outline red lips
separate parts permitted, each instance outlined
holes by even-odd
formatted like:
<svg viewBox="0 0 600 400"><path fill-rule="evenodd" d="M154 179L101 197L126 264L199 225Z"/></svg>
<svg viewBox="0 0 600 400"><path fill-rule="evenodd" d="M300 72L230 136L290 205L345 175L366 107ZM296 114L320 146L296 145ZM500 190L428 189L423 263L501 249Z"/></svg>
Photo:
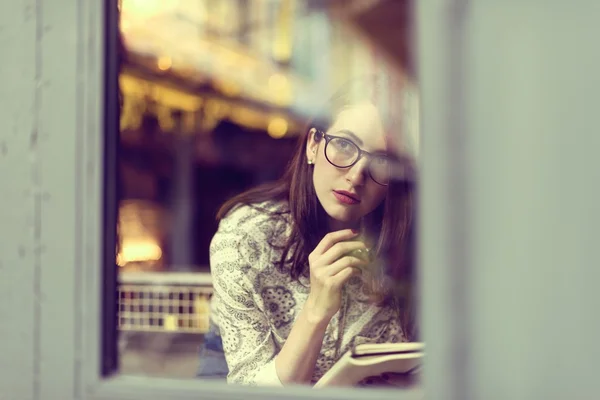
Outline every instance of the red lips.
<svg viewBox="0 0 600 400"><path fill-rule="evenodd" d="M334 190L333 193L337 200L344 204L352 205L360 203L360 198L358 195L342 190Z"/></svg>

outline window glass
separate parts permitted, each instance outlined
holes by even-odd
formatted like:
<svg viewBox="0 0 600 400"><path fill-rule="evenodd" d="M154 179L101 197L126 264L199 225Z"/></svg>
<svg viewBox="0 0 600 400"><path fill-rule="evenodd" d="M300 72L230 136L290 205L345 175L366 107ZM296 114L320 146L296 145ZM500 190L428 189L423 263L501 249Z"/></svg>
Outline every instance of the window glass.
<svg viewBox="0 0 600 400"><path fill-rule="evenodd" d="M412 264L414 214L410 198L416 187L415 159L418 155L418 100L408 55L402 52L410 40L407 2L396 8L403 16L400 31L384 18L385 9L374 2L350 2L348 7L335 2L300 0L120 0L120 85L121 104L117 192L119 196L117 230L119 369L122 374L193 379L210 378L240 383L268 383L276 370L265 368L280 351L298 318L310 289L310 276L287 277L266 254L278 246L264 239L289 240L289 226L274 234L276 222L246 227L252 213L220 225L231 237L215 236L219 228L218 213L224 203L249 189L281 180L296 154L302 154L302 163L346 176L320 174L311 182L304 182L314 200L334 181L344 185L335 188L338 204L329 206L319 197L321 218L331 231L339 231L334 214L341 203L362 203L357 221L367 221L394 194L406 214L396 219L406 230L394 224L400 259L393 259L403 284L386 289L385 293L409 293L415 278L399 266ZM417 334L410 336L402 320L402 312L392 313L376 313L370 296L364 309L355 308L351 293L324 331L323 345L314 364L318 379L356 345L383 342L418 342ZM349 168L338 168L297 148L299 141L311 134L311 127L351 140L360 155ZM390 373L359 383L389 385L395 378ZM414 383L416 373L401 381L401 386ZM365 280L355 276L354 282L361 291ZM402 33L392 45L386 35ZM374 236L369 250L375 252L378 235ZM342 90L347 105L334 96ZM411 306L403 303L393 310L407 310ZM353 128L358 137L343 134ZM221 317L216 331L214 314ZM361 330L357 325L373 324Z"/></svg>

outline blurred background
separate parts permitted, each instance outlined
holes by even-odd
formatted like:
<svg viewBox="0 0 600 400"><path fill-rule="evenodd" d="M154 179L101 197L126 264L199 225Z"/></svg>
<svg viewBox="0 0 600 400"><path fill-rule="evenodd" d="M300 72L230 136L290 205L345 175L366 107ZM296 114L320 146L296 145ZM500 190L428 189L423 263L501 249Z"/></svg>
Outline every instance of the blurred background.
<svg viewBox="0 0 600 400"><path fill-rule="evenodd" d="M118 224L120 371L126 374L194 378L197 362L197 351L207 328L211 287L208 247L217 227L215 213L224 201L249 187L279 178L289 160L299 134L304 134L307 120L347 80L368 74L395 75L400 85L412 85L411 28L411 2L401 0L327 1L309 0L120 0L121 71L120 75L121 119L118 190L120 198ZM383 104L403 88L390 84L378 93ZM407 99L399 104L388 104L402 112L408 107L416 107L417 99Z"/></svg>

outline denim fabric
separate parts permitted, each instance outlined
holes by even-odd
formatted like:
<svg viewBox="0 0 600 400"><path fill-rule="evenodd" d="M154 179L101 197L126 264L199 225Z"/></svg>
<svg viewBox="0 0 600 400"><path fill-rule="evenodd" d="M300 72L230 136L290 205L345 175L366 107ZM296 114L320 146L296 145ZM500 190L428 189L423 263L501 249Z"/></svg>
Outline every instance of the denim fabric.
<svg viewBox="0 0 600 400"><path fill-rule="evenodd" d="M204 341L199 352L199 367L197 373L197 378L210 379L225 380L229 371L225 358L223 348L221 337L217 328L211 325L208 332L205 334Z"/></svg>

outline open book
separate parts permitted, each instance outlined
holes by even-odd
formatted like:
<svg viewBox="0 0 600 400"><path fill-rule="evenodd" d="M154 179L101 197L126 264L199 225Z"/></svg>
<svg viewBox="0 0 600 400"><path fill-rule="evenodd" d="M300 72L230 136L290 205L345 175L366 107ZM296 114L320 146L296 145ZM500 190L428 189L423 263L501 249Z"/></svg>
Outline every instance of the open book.
<svg viewBox="0 0 600 400"><path fill-rule="evenodd" d="M383 343L379 344L358 344L340 358L322 378L313 387L338 386L354 386L366 378L373 377L389 376L404 377L418 373L421 366L424 353L424 343Z"/></svg>

